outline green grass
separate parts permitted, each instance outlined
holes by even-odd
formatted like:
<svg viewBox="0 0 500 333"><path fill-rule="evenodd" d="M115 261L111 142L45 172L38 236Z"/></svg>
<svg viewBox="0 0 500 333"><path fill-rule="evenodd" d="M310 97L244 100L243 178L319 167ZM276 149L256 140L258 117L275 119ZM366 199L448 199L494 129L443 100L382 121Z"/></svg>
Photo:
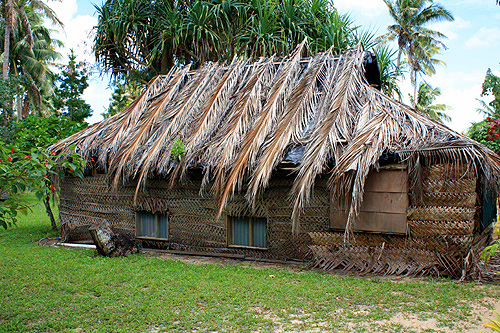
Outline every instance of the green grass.
<svg viewBox="0 0 500 333"><path fill-rule="evenodd" d="M276 268L253 268L253 263L238 265L222 265L212 264L194 265L150 255L138 254L122 258L106 258L98 256L94 250L41 246L36 243L40 238L57 236L51 229L44 210L35 209L14 227L6 231L0 231L0 331L86 332L213 331L248 332L252 331L271 332L279 329L295 331L315 330L328 331L375 331L404 332L419 331L390 321L398 313L424 320L436 319L438 328L426 331L455 330L473 323L478 318L471 315L474 304L483 304L486 296L496 298L500 297L500 287L495 285L461 284L449 280L415 279L360 278L334 275L313 271L294 271Z"/></svg>

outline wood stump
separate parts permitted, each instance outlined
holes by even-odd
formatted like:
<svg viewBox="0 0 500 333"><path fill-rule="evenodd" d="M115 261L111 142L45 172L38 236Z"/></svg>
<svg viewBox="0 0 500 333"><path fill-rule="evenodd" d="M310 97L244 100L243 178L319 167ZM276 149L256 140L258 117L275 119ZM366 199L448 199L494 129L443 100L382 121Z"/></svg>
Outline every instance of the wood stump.
<svg viewBox="0 0 500 333"><path fill-rule="evenodd" d="M136 245L135 241L127 237L111 226L106 219L96 223L89 227L89 231L99 254L105 256L111 257L116 256L125 256L138 251Z"/></svg>

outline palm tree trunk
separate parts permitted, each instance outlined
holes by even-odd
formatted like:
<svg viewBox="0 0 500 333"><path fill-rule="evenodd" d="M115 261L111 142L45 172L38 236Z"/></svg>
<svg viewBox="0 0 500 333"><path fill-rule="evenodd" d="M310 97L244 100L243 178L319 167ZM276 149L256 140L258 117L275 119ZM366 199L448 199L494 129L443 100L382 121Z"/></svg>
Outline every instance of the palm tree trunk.
<svg viewBox="0 0 500 333"><path fill-rule="evenodd" d="M10 44L10 28L9 24L5 24L4 47L4 55L2 72L2 76L4 81L8 79L9 67ZM9 107L8 102L5 102L5 104L1 106L3 109L3 125L6 126L8 121L9 115Z"/></svg>
<svg viewBox="0 0 500 333"><path fill-rule="evenodd" d="M4 81L8 78L9 66L10 45L10 28L9 24L5 24L4 46L4 55L3 64L2 75Z"/></svg>
<svg viewBox="0 0 500 333"><path fill-rule="evenodd" d="M412 69L412 72L410 76L414 90L413 95L413 108L417 107L416 106L417 100L417 82L416 77L417 73L416 70Z"/></svg>

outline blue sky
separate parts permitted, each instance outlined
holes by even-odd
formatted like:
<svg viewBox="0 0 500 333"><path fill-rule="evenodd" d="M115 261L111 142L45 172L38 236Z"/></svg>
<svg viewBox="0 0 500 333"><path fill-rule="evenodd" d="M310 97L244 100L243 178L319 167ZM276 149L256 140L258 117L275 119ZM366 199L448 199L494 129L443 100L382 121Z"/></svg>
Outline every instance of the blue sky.
<svg viewBox="0 0 500 333"><path fill-rule="evenodd" d="M491 68L496 74L500 76L500 6L495 5L495 0L457 0L439 2L454 15L456 21L437 23L429 27L444 32L448 37L444 42L448 48L438 58L446 63L446 67L439 67L435 75L426 79L429 84L441 88L442 94L438 101L453 108L447 112L453 119L447 125L456 131L463 132L471 122L480 120L484 117L475 111L479 105L475 98L480 98L481 86L487 69ZM93 2L86 0L65 0L61 3L49 2L65 25L65 32L59 34L59 38L64 41L68 49L73 48L79 59L94 62L91 50L91 38L90 33L97 20L93 3L101 4L101 0ZM386 7L382 0L338 0L333 2L341 13L348 13L355 23L363 28L375 31L377 36L386 32L386 27L392 23ZM102 119L100 115L108 105L112 90L108 87L110 78L101 76L94 69L91 76L89 88L85 92L84 97L94 110L94 115L88 120L93 123ZM409 82L401 82L406 96L411 90ZM60 51L66 56L68 50Z"/></svg>

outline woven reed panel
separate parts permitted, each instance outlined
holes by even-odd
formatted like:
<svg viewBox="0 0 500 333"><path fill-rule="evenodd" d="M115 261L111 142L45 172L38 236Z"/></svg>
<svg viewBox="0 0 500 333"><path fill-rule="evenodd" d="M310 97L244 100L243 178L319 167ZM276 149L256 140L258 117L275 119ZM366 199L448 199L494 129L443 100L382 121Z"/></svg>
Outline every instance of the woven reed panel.
<svg viewBox="0 0 500 333"><path fill-rule="evenodd" d="M300 223L300 232L326 231L328 230L328 218L322 217L312 217L309 216L301 218ZM278 221L274 218L270 218L268 221L268 230L271 231L281 232L279 231L288 232L292 232L292 225L290 220L287 221L285 217L282 221Z"/></svg>
<svg viewBox="0 0 500 333"><path fill-rule="evenodd" d="M183 244L197 246L220 247L227 247L225 236L222 241L219 237L212 235L208 235L191 231L186 231L174 229L171 229L169 235L171 241Z"/></svg>
<svg viewBox="0 0 500 333"><path fill-rule="evenodd" d="M133 197L131 196L120 194L108 194L86 193L68 193L67 191L64 195L64 199L78 202L83 203L87 202L91 199L91 202L96 204L115 205L121 205L127 207L131 209L133 201Z"/></svg>
<svg viewBox="0 0 500 333"><path fill-rule="evenodd" d="M463 193L441 192L433 192L429 193L424 193L423 201L425 206L438 206L471 207L471 208L476 206L477 197L477 193Z"/></svg>
<svg viewBox="0 0 500 333"><path fill-rule="evenodd" d="M461 207L433 206L426 206L422 207L410 207L408 214L408 220L416 220L439 221L458 221L473 220L476 210L475 208Z"/></svg>
<svg viewBox="0 0 500 333"><path fill-rule="evenodd" d="M411 241L412 246L418 248L437 251L451 255L465 255L468 253L472 246L474 239L474 235L464 235L460 236L452 235L443 235L439 236L434 236L412 237Z"/></svg>
<svg viewBox="0 0 500 333"><path fill-rule="evenodd" d="M473 233L475 222L474 224L474 220L462 221L441 221L409 220L408 223L409 227L410 235L415 236L424 236L447 235L468 235Z"/></svg>
<svg viewBox="0 0 500 333"><path fill-rule="evenodd" d="M312 216L329 217L329 206L323 206L316 206L315 207L309 206L305 207L302 212L300 216ZM285 216L290 220L292 215L293 209L292 207L269 207L269 216Z"/></svg>
<svg viewBox="0 0 500 333"><path fill-rule="evenodd" d="M97 203L89 202L84 202L83 206L81 201L74 201L64 200L64 203L60 203L63 207L67 205L69 209L69 207L77 207L81 205L80 210L88 212L101 213L110 214L108 213L131 215L133 214L133 210L130 206L114 205L106 205Z"/></svg>
<svg viewBox="0 0 500 333"><path fill-rule="evenodd" d="M309 234L314 245L343 246L347 245L364 246L373 246L396 247L413 248L425 250L433 250L448 254L461 255L468 252L471 247L474 238L473 235L446 235L418 236L388 235L357 233L353 233L350 237L348 243L344 242L344 232L311 232Z"/></svg>
<svg viewBox="0 0 500 333"><path fill-rule="evenodd" d="M453 178L457 179L466 178L476 178L476 173L473 166L469 165L463 165L459 166L447 164L435 164L437 165L428 166L423 168L423 177L431 179L440 179Z"/></svg>
<svg viewBox="0 0 500 333"><path fill-rule="evenodd" d="M392 275L417 275L431 273L435 273L439 263L436 254L431 251L409 248L385 247L355 246L335 246L313 245L309 247L313 253L315 266L326 270L341 269Z"/></svg>
<svg viewBox="0 0 500 333"><path fill-rule="evenodd" d="M354 233L350 235L348 244L360 246L385 246L406 247L411 245L411 241L408 237L401 235L375 234L363 233ZM310 235L314 244L317 245L327 245L338 246L345 245L344 240L344 232L311 232Z"/></svg>
<svg viewBox="0 0 500 333"><path fill-rule="evenodd" d="M61 196L60 211L61 225L68 240L90 240L91 238L87 230L91 225L104 219L108 220L111 225L127 235L133 236L135 228L134 215L131 205L131 197L124 191L120 191L120 193L110 192L106 182L106 176L98 176L96 177L87 177L83 179L68 177L64 178L61 183ZM132 196L134 191L129 191Z"/></svg>
<svg viewBox="0 0 500 333"><path fill-rule="evenodd" d="M423 188L424 192L443 192L466 193L474 193L476 190L476 186L477 178L465 178L463 179L425 179L423 182Z"/></svg>
<svg viewBox="0 0 500 333"><path fill-rule="evenodd" d="M204 235L208 238L213 239L217 238L225 242L226 240L226 228L218 225L213 225L210 218L205 218L190 216L179 216L175 215L170 217L169 222L169 228L170 232L174 232L175 230L186 231L190 231Z"/></svg>

